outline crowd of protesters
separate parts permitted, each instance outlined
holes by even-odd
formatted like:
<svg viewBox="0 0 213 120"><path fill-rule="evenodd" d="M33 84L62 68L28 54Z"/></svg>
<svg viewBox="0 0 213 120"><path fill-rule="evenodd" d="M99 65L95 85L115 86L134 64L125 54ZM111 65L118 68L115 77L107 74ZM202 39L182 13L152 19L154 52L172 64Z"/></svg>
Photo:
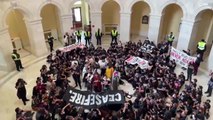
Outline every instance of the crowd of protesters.
<svg viewBox="0 0 213 120"><path fill-rule="evenodd" d="M197 79L192 79L191 76L186 77L182 71L179 75L175 73L176 64L174 60L170 60L169 52L170 46L165 42L160 43L156 46L153 42L146 40L143 43L140 41L136 43L128 42L124 45L120 42L117 44L112 44L107 50L101 47L86 47L82 49L80 48L75 49L68 52L62 52L57 50L55 54L50 54L47 58L48 65L43 65L40 71L42 75L36 79L36 85L33 89L32 100L32 108L36 113L36 120L88 120L140 120L169 120L173 119L178 120L184 120L189 117L194 120L209 118L210 100L203 102L201 101L203 94L203 87L198 85L197 84ZM73 81L75 84L74 88L79 89L85 88L90 91L97 92L104 92L115 88L120 85L125 83L125 81L132 85L135 92L132 96L136 99L128 99L128 94L124 104L113 109L109 106L92 109L87 109L64 102L63 97L67 87L69 87ZM137 65L128 64L125 60L132 56L139 57L148 61L148 69L142 69ZM23 112L27 113L19 108L15 110L20 120L25 120ZM119 75L119 79L117 84L113 84L114 74L116 71Z"/></svg>

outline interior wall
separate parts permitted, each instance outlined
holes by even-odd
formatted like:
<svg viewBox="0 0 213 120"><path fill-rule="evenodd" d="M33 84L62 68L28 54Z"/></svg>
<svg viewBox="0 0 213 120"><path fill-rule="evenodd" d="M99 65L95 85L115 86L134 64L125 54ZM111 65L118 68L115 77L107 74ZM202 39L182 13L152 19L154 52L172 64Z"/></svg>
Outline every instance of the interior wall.
<svg viewBox="0 0 213 120"><path fill-rule="evenodd" d="M11 39L18 37L21 39L22 47L24 48L28 48L30 45L28 33L26 27L25 21L23 20L23 16L21 12L18 10L12 10L12 12L11 10L7 16L6 21L7 26L8 24L8 28Z"/></svg>
<svg viewBox="0 0 213 120"><path fill-rule="evenodd" d="M146 3L142 2L138 2L134 5L133 5L132 9L131 20L131 34L134 35L138 35L147 36L149 27L149 24L142 24L142 17L145 15L149 16L150 12L150 8L149 7Z"/></svg>
<svg viewBox="0 0 213 120"><path fill-rule="evenodd" d="M173 32L174 36L175 34L175 39L178 39L180 27L181 25L181 18L183 17L183 13L181 8L177 5L174 4L167 6L164 10L162 14L163 14L163 19L162 17L163 22L160 24L162 24L161 26L162 28L160 40L164 40L164 39L166 36L167 35L171 32Z"/></svg>
<svg viewBox="0 0 213 120"><path fill-rule="evenodd" d="M87 2L84 1L86 0L81 0L81 4L77 4L72 7L80 7L81 9L82 21L83 25L89 25L90 18L89 15L90 9L89 11L89 6Z"/></svg>
<svg viewBox="0 0 213 120"><path fill-rule="evenodd" d="M119 26L120 22L120 8L118 4L114 1L107 1L102 7L102 24L118 24Z"/></svg>
<svg viewBox="0 0 213 120"><path fill-rule="evenodd" d="M3 53L1 47L0 50L0 67L5 66L6 61L5 61Z"/></svg>
<svg viewBox="0 0 213 120"><path fill-rule="evenodd" d="M54 5L50 4L45 6L44 6L42 10L41 9L42 24L44 32L47 31L52 30L50 29L55 29L57 30L58 38L55 38L61 40L62 32L61 34L60 21L59 16L60 14L57 7Z"/></svg>
<svg viewBox="0 0 213 120"><path fill-rule="evenodd" d="M193 30L191 37L190 43L189 45L189 49L191 49L192 53L195 53L197 47L197 43L202 39L205 39L207 43L207 44L210 48L212 43L211 41L213 38L211 38L213 35L212 29L213 23L213 14L211 10L208 10L204 11L200 13L196 16L196 20L195 20L196 22L194 23Z"/></svg>

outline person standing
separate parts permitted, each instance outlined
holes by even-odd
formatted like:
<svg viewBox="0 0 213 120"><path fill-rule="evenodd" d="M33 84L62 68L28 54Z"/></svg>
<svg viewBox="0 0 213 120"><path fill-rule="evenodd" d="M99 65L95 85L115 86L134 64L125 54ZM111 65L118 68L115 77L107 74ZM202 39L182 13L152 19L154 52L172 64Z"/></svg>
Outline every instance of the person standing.
<svg viewBox="0 0 213 120"><path fill-rule="evenodd" d="M175 36L173 34L173 32L171 32L167 37L167 39L168 45L172 46L173 40L174 42Z"/></svg>
<svg viewBox="0 0 213 120"><path fill-rule="evenodd" d="M72 33L71 37L70 35L71 43L71 44L75 44L76 42L76 37L74 33Z"/></svg>
<svg viewBox="0 0 213 120"><path fill-rule="evenodd" d="M212 93L213 85L213 73L211 71L210 75L211 77L209 81L208 82L208 88L206 92L205 93L209 95L206 97L210 97Z"/></svg>
<svg viewBox="0 0 213 120"><path fill-rule="evenodd" d="M100 32L100 28L98 28L98 30L95 34L95 36L97 40L97 45L101 45L101 41L102 43L101 39L103 35L101 31Z"/></svg>
<svg viewBox="0 0 213 120"><path fill-rule="evenodd" d="M206 43L204 39L202 39L199 43L198 41L197 50L197 54L200 54L201 59L203 62L203 55L206 50Z"/></svg>
<svg viewBox="0 0 213 120"><path fill-rule="evenodd" d="M196 59L193 65L194 65L194 75L197 75L198 69L200 65L201 61L201 59L200 54L198 54Z"/></svg>
<svg viewBox="0 0 213 120"><path fill-rule="evenodd" d="M71 44L69 39L70 39L68 32L66 32L64 36L64 42L65 46L70 45Z"/></svg>
<svg viewBox="0 0 213 120"><path fill-rule="evenodd" d="M115 43L117 46L117 40L118 32L115 27L111 32L111 38L112 36L111 44Z"/></svg>
<svg viewBox="0 0 213 120"><path fill-rule="evenodd" d="M54 49L53 48L53 43L54 37L50 35L48 37L48 42L50 47L50 51L51 53Z"/></svg>
<svg viewBox="0 0 213 120"><path fill-rule="evenodd" d="M79 29L77 32L76 30L77 41L78 39L78 44L81 43L81 33Z"/></svg>
<svg viewBox="0 0 213 120"><path fill-rule="evenodd" d="M27 83L21 78L19 78L16 83L15 87L17 90L17 96L20 100L21 98L24 104L25 105L26 105L26 101L28 101L30 100L26 98L26 90L25 86Z"/></svg>
<svg viewBox="0 0 213 120"><path fill-rule="evenodd" d="M80 73L81 75L80 71L81 73L80 66L78 64L74 63L73 79L74 79L76 85L75 86L76 88L79 84L80 90L81 88L81 83L80 76L81 78Z"/></svg>
<svg viewBox="0 0 213 120"><path fill-rule="evenodd" d="M192 63L189 63L187 70L187 79L185 80L190 80L191 81L192 80L193 68L194 70L193 65Z"/></svg>
<svg viewBox="0 0 213 120"><path fill-rule="evenodd" d="M91 38L91 36L92 36L90 31L87 30L87 32L86 30L84 34L85 38L85 43L86 47L88 43L89 46L91 41L90 42Z"/></svg>
<svg viewBox="0 0 213 120"><path fill-rule="evenodd" d="M24 69L24 66L23 68L22 63L20 59L20 55L16 52L18 51L14 49L12 54L11 55L11 56L15 63L17 71L20 71L20 69Z"/></svg>

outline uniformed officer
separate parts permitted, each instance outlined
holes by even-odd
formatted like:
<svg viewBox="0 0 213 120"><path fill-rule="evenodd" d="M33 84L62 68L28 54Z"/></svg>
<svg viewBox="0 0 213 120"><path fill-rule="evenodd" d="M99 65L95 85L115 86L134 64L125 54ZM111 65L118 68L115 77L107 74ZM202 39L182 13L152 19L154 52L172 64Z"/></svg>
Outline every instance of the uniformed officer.
<svg viewBox="0 0 213 120"><path fill-rule="evenodd" d="M118 32L115 27L111 32L111 35L112 39L111 44L113 44L113 41L117 46L117 40Z"/></svg>
<svg viewBox="0 0 213 120"><path fill-rule="evenodd" d="M79 29L77 32L76 30L76 34L78 42L79 43L81 43L81 33Z"/></svg>
<svg viewBox="0 0 213 120"><path fill-rule="evenodd" d="M95 34L95 36L97 40L97 45L101 45L101 39L103 34L102 33L100 30L100 28L98 28L98 30Z"/></svg>
<svg viewBox="0 0 213 120"><path fill-rule="evenodd" d="M88 29L87 32L86 30L84 34L85 38L85 43L86 47L88 43L89 46L91 41L91 36L92 36L90 31Z"/></svg>
<svg viewBox="0 0 213 120"><path fill-rule="evenodd" d="M24 69L24 67L23 67L20 59L20 55L16 52L18 51L14 49L12 54L11 55L11 56L15 63L17 71L20 71L20 69Z"/></svg>
<svg viewBox="0 0 213 120"><path fill-rule="evenodd" d="M198 41L197 50L197 54L200 54L201 59L203 62L203 55L206 50L206 43L204 39L202 39L199 43Z"/></svg>
<svg viewBox="0 0 213 120"><path fill-rule="evenodd" d="M48 42L50 47L50 51L51 53L54 49L53 48L53 43L54 37L50 35L48 37Z"/></svg>
<svg viewBox="0 0 213 120"><path fill-rule="evenodd" d="M174 42L175 36L173 34L173 32L171 32L167 37L167 39L168 45L172 46L173 40Z"/></svg>

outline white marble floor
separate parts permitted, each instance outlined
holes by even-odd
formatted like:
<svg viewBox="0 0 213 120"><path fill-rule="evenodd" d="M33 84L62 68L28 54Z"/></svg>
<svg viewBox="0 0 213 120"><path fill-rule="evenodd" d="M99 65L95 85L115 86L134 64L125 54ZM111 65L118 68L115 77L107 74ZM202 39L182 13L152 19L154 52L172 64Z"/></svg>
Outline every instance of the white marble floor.
<svg viewBox="0 0 213 120"><path fill-rule="evenodd" d="M35 84L36 79L40 74L39 70L43 64L46 64L46 56L38 58L32 55L30 55L22 59L25 68L23 71L19 72L14 71L4 76L0 81L0 95L1 95L0 99L0 103L1 107L0 108L0 112L1 120L15 120L15 111L14 111L16 107L19 107L26 110L31 110L31 102L28 102L26 106L24 106L21 100L20 100L16 97L16 93L15 84L18 78L23 78L27 83L26 87L27 91L27 98L31 99L32 93L32 89ZM208 73L209 72L201 70L203 71L199 71L198 75L196 77L192 77L198 79L198 84L203 86L203 91L206 91L207 87L207 83L209 79ZM125 90L131 94L133 90L130 84L125 84L125 86L120 86L120 90L121 89ZM211 117L210 120L213 120L213 116L212 118L213 112L213 97L211 97L207 99L210 99L212 101L211 105L212 105L211 113ZM107 39L103 41L103 45L108 48L109 41L110 43L109 39ZM183 70L178 67L176 70L176 73L180 73ZM207 98L205 94L202 100L206 100ZM72 85L75 82L71 82ZM186 75L186 70L185 72Z"/></svg>

